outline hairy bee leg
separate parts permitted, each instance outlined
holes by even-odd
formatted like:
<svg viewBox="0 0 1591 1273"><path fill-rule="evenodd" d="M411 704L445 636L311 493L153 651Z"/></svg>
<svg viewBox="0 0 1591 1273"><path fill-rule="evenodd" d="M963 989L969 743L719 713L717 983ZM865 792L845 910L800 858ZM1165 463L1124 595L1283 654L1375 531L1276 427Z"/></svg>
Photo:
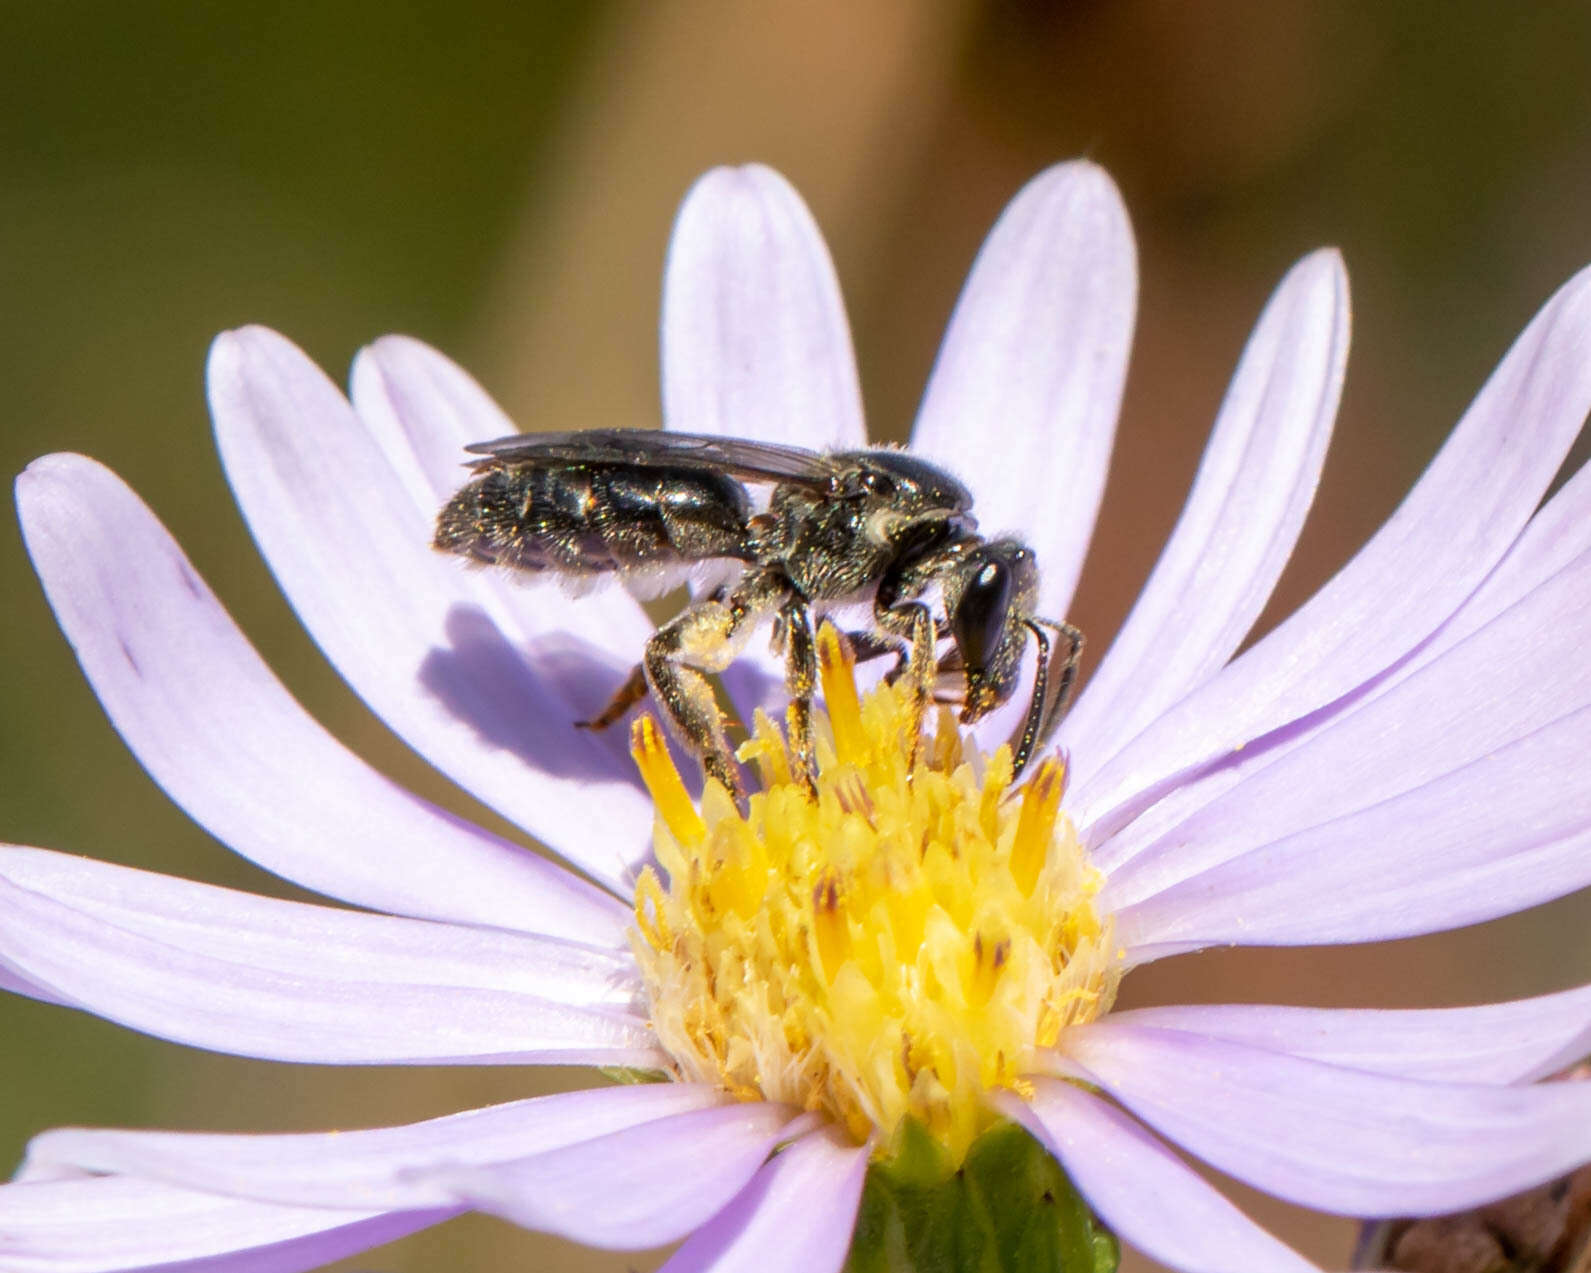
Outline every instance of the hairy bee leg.
<svg viewBox="0 0 1591 1273"><path fill-rule="evenodd" d="M724 720L711 685L703 672L720 672L731 664L751 626L788 599L791 589L783 574L761 571L748 574L725 599L697 602L657 631L648 642L642 659L647 682L674 729L698 758L707 777L717 779L739 805L744 803L744 788L728 742Z"/></svg>
<svg viewBox="0 0 1591 1273"><path fill-rule="evenodd" d="M1068 623L1037 619L1024 622L1034 636L1038 646L1038 667L1029 707L1013 757L1013 778L1020 776L1031 757L1046 744L1065 714L1079 670L1084 638L1081 630ZM1050 643L1039 625L1049 628L1069 644L1053 703L1047 703L1050 671Z"/></svg>
<svg viewBox="0 0 1591 1273"><path fill-rule="evenodd" d="M1012 770L1013 779L1020 776L1037 745L1047 713L1049 671L1051 649L1049 639L1036 623L1024 621L1039 647L1035 678L1026 715L1013 755Z"/></svg>
<svg viewBox="0 0 1591 1273"><path fill-rule="evenodd" d="M914 764L920 743L923 723L927 713L938 671L936 656L936 628L927 605L915 602L909 602L886 609L877 609L874 614L882 628L907 639L906 673L912 696L912 735L909 741L909 763Z"/></svg>
<svg viewBox="0 0 1591 1273"><path fill-rule="evenodd" d="M910 742L909 763L914 767L921 744L923 724L927 714L938 672L935 651L934 626L927 606L917 605L913 617L911 644L907 674L911 691L914 729Z"/></svg>
<svg viewBox="0 0 1591 1273"><path fill-rule="evenodd" d="M648 687L644 666L637 664L631 671L625 681L614 693L605 707L591 719L573 722L577 727L599 733L615 723L646 695Z"/></svg>
<svg viewBox="0 0 1591 1273"><path fill-rule="evenodd" d="M816 653L808 602L798 594L792 594L780 609L779 620L784 639L787 688L790 694L789 715L791 750L799 775L810 791L816 793L816 757L812 731L811 710L817 675Z"/></svg>
<svg viewBox="0 0 1591 1273"><path fill-rule="evenodd" d="M847 631L843 634L851 646L856 663L860 664L890 655L897 656L900 667L904 667L906 660L906 651L898 640L870 630ZM892 670L891 676L899 674Z"/></svg>
<svg viewBox="0 0 1591 1273"><path fill-rule="evenodd" d="M1050 719L1041 737L1041 743L1046 740L1066 714L1079 672L1085 638L1080 629L1069 623L1037 620L1053 629L1069 646L1069 650L1063 665L1054 705L1050 713Z"/></svg>
<svg viewBox="0 0 1591 1273"><path fill-rule="evenodd" d="M885 675L885 683L894 685L909 667L911 648L909 642L904 644L896 637L865 629L854 631L849 631L844 634L851 645L856 663L861 664L892 655L896 658L895 664ZM935 626L935 641L945 640L950 634L948 623L941 619ZM954 657L956 653L953 649L949 656Z"/></svg>
<svg viewBox="0 0 1591 1273"><path fill-rule="evenodd" d="M712 643L726 641L733 625L731 609L720 603L710 602L691 607L661 629L647 642L643 663L646 680L675 730L699 760L707 777L717 779L737 802L743 799L742 783L730 752L723 719L710 684L704 675L685 661Z"/></svg>

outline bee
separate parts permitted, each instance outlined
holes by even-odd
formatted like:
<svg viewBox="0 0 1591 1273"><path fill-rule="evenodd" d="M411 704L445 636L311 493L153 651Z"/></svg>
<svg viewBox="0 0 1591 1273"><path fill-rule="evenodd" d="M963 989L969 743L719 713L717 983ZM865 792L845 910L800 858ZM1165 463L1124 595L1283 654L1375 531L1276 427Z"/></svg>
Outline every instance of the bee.
<svg viewBox="0 0 1591 1273"><path fill-rule="evenodd" d="M649 691L705 771L740 801L744 791L708 677L727 668L755 629L771 619L774 649L785 661L792 753L809 786L815 773L810 713L817 672L812 616L830 605L871 602L872 628L849 634L859 659L897 655L890 677L906 676L919 723L940 680L960 672L960 720L973 723L1013 696L1029 633L1038 645L1038 669L1026 717L1012 749L1018 775L1063 715L1076 676L1083 638L1074 626L1034 615L1039 572L1033 550L1015 539L979 537L970 492L949 473L907 452L886 447L821 453L787 445L651 430L605 429L555 434L519 435L469 446L473 475L440 511L433 545L472 560L581 585L614 576L629 583L668 582L708 562L728 565L734 578L689 605L648 639L640 662L597 717L576 724L596 730L610 726ZM1046 627L1066 643L1054 703L1049 702L1051 647ZM765 503L754 502L750 487L768 487ZM937 647L944 638L954 643L941 661ZM944 615L930 609L936 592Z"/></svg>

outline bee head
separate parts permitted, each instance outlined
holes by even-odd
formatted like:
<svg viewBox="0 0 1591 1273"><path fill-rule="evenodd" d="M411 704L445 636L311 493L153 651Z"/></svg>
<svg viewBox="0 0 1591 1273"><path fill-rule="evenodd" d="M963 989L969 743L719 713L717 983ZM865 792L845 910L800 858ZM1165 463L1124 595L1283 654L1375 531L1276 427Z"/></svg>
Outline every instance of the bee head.
<svg viewBox="0 0 1591 1273"><path fill-rule="evenodd" d="M1031 614L1037 587L1037 567L1033 551L1015 540L998 540L978 545L963 555L943 585L951 632L964 670L965 688L961 719L965 724L976 721L1011 697L1019 681L1021 656L1029 633L1024 621Z"/></svg>

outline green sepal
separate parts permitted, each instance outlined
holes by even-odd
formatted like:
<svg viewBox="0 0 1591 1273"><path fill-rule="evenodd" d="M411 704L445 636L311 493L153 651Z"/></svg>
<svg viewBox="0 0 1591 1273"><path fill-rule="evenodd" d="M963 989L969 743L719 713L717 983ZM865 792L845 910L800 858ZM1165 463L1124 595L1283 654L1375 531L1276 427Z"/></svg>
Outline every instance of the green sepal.
<svg viewBox="0 0 1591 1273"><path fill-rule="evenodd" d="M621 1085L642 1085L672 1081L672 1076L664 1070L629 1067L604 1066L598 1068L600 1073L612 1082Z"/></svg>
<svg viewBox="0 0 1591 1273"><path fill-rule="evenodd" d="M921 1125L909 1120L897 1132L890 1156L869 1165L845 1273L1114 1273L1120 1254L1114 1238L1092 1216L1057 1162L1024 1128L1001 1122L975 1140L961 1168L953 1169L945 1153Z"/></svg>

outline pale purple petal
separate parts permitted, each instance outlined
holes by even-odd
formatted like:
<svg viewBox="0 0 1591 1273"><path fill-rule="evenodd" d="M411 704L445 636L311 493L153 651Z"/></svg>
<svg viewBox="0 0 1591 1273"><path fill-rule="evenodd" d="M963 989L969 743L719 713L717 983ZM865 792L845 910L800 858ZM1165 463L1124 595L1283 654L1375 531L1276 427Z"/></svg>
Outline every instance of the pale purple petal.
<svg viewBox="0 0 1591 1273"><path fill-rule="evenodd" d="M313 1207L283 1207L182 1190L150 1181L111 1177L0 1185L0 1265L11 1273L296 1273L387 1243L456 1215L461 1208L378 1215Z"/></svg>
<svg viewBox="0 0 1591 1273"><path fill-rule="evenodd" d="M1445 1082L1510 1083L1534 1080L1559 1071L1591 1051L1591 985L1534 998L1475 1006L1429 1009L1339 1009L1251 1004L1166 1006L1113 1013L1112 1022L1180 1031L1356 1069Z"/></svg>
<svg viewBox="0 0 1591 1273"><path fill-rule="evenodd" d="M1499 616L1366 703L1321 729L1307 742L1253 773L1123 863L1107 846L1098 859L1111 878L1101 903L1116 912L1148 900L1154 914L1167 919L1179 903L1151 901L1188 881L1178 895L1202 908L1215 895L1198 884L1199 875L1249 856L1242 878L1255 882L1262 862L1303 873L1315 898L1322 883L1306 854L1312 844L1329 859L1322 871L1349 860L1364 863L1379 888L1391 877L1429 875L1433 892L1452 887L1447 877L1463 870L1467 859L1433 856L1428 840L1457 828L1452 814L1475 804L1500 805L1506 821L1517 824L1494 845L1497 866L1512 852L1550 853L1540 810L1571 834L1591 818L1591 784L1574 752L1576 714L1591 708L1591 666L1582 656L1579 620L1591 606L1591 555L1589 550ZM1457 804L1435 823L1413 823L1400 832L1389 821L1409 798L1427 809L1434 796L1422 792L1458 794ZM1541 762L1548 755L1560 756L1557 767L1519 789L1479 784L1497 767ZM1131 936L1151 943L1162 938L1146 911ZM1428 902L1407 916L1412 923L1443 924ZM1540 900L1547 879L1538 875L1515 883ZM1563 862L1559 891L1579 887L1572 862ZM1273 927L1293 920L1286 910L1272 910L1259 920ZM1380 842L1354 838L1369 826L1388 830ZM1341 820L1359 813L1368 817L1350 837ZM1352 927L1336 926L1334 940L1354 940ZM1477 669L1486 669L1483 691L1477 691ZM1300 898L1307 912L1321 908ZM1503 903L1506 894L1481 901Z"/></svg>
<svg viewBox="0 0 1591 1273"><path fill-rule="evenodd" d="M1273 1269L1299 1273L1316 1267L1250 1220L1145 1129L1092 1094L1068 1083L1039 1079L1032 1099L1024 1102L1006 1093L995 1096L994 1105L1011 1119L1024 1125L1054 1154L1093 1211L1125 1242L1165 1265L1189 1273L1264 1273Z"/></svg>
<svg viewBox="0 0 1591 1273"><path fill-rule="evenodd" d="M782 1150L756 1174L751 1183L727 1206L692 1235L658 1273L829 1273L842 1267L847 1257L869 1159L870 1146L855 1146L833 1128L811 1133Z"/></svg>
<svg viewBox="0 0 1591 1273"><path fill-rule="evenodd" d="M46 1132L31 1140L20 1179L51 1179L86 1173L119 1174L263 1202L362 1210L402 1210L458 1205L438 1171L508 1162L611 1135L620 1130L720 1104L727 1098L702 1085L658 1083L573 1092L488 1107L400 1127L305 1134L235 1135L66 1128Z"/></svg>
<svg viewBox="0 0 1591 1273"><path fill-rule="evenodd" d="M1451 616L1505 554L1536 507L1591 406L1591 362L1583 354L1591 340L1591 273L1582 272L1562 288L1521 335L1401 507L1360 552L1299 611L1152 725L1072 795L1068 804L1095 844L1121 826L1183 775L1232 753L1258 737L1331 702L1397 661Z"/></svg>
<svg viewBox="0 0 1591 1273"><path fill-rule="evenodd" d="M1435 634L1388 674L1355 698L1354 709L1387 692L1543 588L1564 587L1575 571L1585 570L1586 555L1591 552L1591 465L1583 465L1571 480L1540 508L1494 571Z"/></svg>
<svg viewBox="0 0 1591 1273"><path fill-rule="evenodd" d="M609 944L622 944L627 914L622 904L523 848L510 844L424 801L370 768L309 717L260 659L153 514L110 470L80 456L56 455L37 461L17 480L19 511L28 548L58 619L111 721L151 775L191 816L240 854L307 887L381 910L531 930Z"/></svg>
<svg viewBox="0 0 1591 1273"><path fill-rule="evenodd" d="M641 1249L679 1240L719 1211L751 1178L790 1126L793 1113L788 1107L753 1103L737 1103L661 1119L565 1148L489 1168L439 1172L437 1176L463 1200L524 1227L553 1233L592 1246L613 1249Z"/></svg>
<svg viewBox="0 0 1591 1273"><path fill-rule="evenodd" d="M1412 791L1249 851L1118 911L1117 935L1137 962L1181 950L1216 944L1295 945L1385 940L1461 926L1529 907L1591 885L1591 805L1581 779L1591 727L1591 708L1585 708Z"/></svg>
<svg viewBox="0 0 1591 1273"><path fill-rule="evenodd" d="M366 913L270 898L47 850L0 845L0 878L33 894L53 900L101 924L181 950L268 971L316 977L329 964L343 977L379 984L454 986L510 991L577 1006L632 1007L642 992L630 954L499 930Z"/></svg>
<svg viewBox="0 0 1591 1273"><path fill-rule="evenodd" d="M643 1020L614 1007L577 1007L518 992L469 985L398 982L301 952L291 959L280 945L263 967L166 942L135 931L149 922L172 934L178 926L153 917L123 928L106 908L84 907L0 880L0 958L27 980L97 1015L160 1037L218 1051L271 1059L334 1064L553 1063L655 1067L663 1062ZM210 890L202 896L223 906L226 890ZM312 922L299 936L309 941L324 925Z"/></svg>
<svg viewBox="0 0 1591 1273"><path fill-rule="evenodd" d="M668 429L776 441L818 448L855 448L866 444L865 429L850 336L839 288L825 244L803 201L781 175L761 165L712 169L696 182L680 208L670 245L665 276L661 333L663 416Z"/></svg>
<svg viewBox="0 0 1591 1273"><path fill-rule="evenodd" d="M826 245L802 199L782 176L763 165L713 168L697 181L681 205L673 230L664 279L661 336L663 417L667 429L801 445L819 449L856 449L866 444L863 410L844 305ZM754 634L723 680L745 721L759 705L778 718L784 693L784 667L763 634Z"/></svg>
<svg viewBox="0 0 1591 1273"><path fill-rule="evenodd" d="M564 665L540 661L522 644L495 591L460 561L431 549L432 526L368 429L324 375L290 343L263 328L221 335L212 348L208 384L218 440L229 480L262 551L306 627L349 683L401 737L456 782L620 892L648 848L652 813L627 761L612 744L574 727L567 693L580 687Z"/></svg>
<svg viewBox="0 0 1591 1273"><path fill-rule="evenodd" d="M18 970L12 968L0 961L0 991L32 998L45 1002L66 1006L71 1006L68 1000L56 994L24 977Z"/></svg>
<svg viewBox="0 0 1591 1273"><path fill-rule="evenodd" d="M1456 614L1451 633L1444 628L1443 639L1431 653L1438 653L1516 602L1591 548L1591 465L1582 465L1572 478L1541 507L1495 571Z"/></svg>
<svg viewBox="0 0 1591 1273"><path fill-rule="evenodd" d="M1127 365L1136 301L1136 257L1131 231L1119 193L1103 170L1085 161L1054 166L1031 181L1004 211L981 250L957 305L926 391L912 437L912 449L954 471L973 490L983 531L1024 534L1036 551L1042 570L1040 613L1063 619L1074 591L1102 495Z"/></svg>
<svg viewBox="0 0 1591 1273"><path fill-rule="evenodd" d="M1347 279L1338 253L1322 250L1296 265L1277 289L1248 344L1220 412L1187 503L1141 595L1057 737L1073 759L1073 780L1081 782L1163 711L1217 672L1230 658L1264 606L1290 554L1314 496L1340 396L1348 346L1349 320Z"/></svg>
<svg viewBox="0 0 1591 1273"><path fill-rule="evenodd" d="M1367 1217L1436 1214L1464 1209L1516 1193L1568 1172L1591 1158L1591 1084L1551 1083L1522 1087L1428 1082L1349 1069L1199 1036L1105 1020L1069 1031L1061 1039L1062 1063L1077 1076L1098 1084L1152 1127L1226 1173L1277 1196L1316 1209Z"/></svg>
<svg viewBox="0 0 1591 1273"><path fill-rule="evenodd" d="M1399 664L1325 711L1299 721L1180 787L1094 851L1096 864L1117 878L1122 891L1135 871L1154 872L1151 862L1137 862L1132 872L1123 865L1153 849L1186 855L1178 870L1185 875L1201 860L1209 862L1229 856L1241 846L1229 841L1215 857L1207 856L1212 842L1198 834L1195 814L1259 772L1277 765L1286 755L1311 745L1314 738L1402 686L1406 681L1537 590L1573 586L1574 575L1552 583L1559 572L1585 569L1585 562L1576 560L1591 550L1591 466L1584 466L1534 517L1500 564L1440 629ZM1474 669L1458 659L1445 664L1454 703L1475 703ZM1302 813L1322 798L1341 797L1331 784L1312 783L1295 788L1285 807ZM1505 698L1489 676L1485 682L1488 711L1468 717L1466 726L1487 722L1491 704ZM1573 670L1581 661L1571 654L1550 672L1555 683L1563 669ZM1404 748L1399 764L1387 772L1401 774L1418 749ZM1531 648L1539 647L1544 632L1529 634ZM1420 710L1410 707L1406 719L1414 719ZM1510 652L1499 665L1505 667L1513 660ZM1199 845L1205 855L1196 859L1194 845ZM1579 629L1572 623L1564 631L1571 634ZM1547 619L1538 611L1537 626Z"/></svg>
<svg viewBox="0 0 1591 1273"><path fill-rule="evenodd" d="M355 359L351 380L352 403L423 517L430 520L469 476L464 446L513 434L517 428L467 373L435 349L411 338L389 335L362 351ZM653 626L632 596L620 586L600 587L574 600L553 579L534 581L520 572L478 571L473 582L490 591L516 626L508 635L519 648L533 650L538 664L568 662L567 677L597 678L606 665L615 688L636 659ZM587 689L564 694L573 711L589 712L595 704ZM599 740L622 752L626 737L621 729Z"/></svg>

